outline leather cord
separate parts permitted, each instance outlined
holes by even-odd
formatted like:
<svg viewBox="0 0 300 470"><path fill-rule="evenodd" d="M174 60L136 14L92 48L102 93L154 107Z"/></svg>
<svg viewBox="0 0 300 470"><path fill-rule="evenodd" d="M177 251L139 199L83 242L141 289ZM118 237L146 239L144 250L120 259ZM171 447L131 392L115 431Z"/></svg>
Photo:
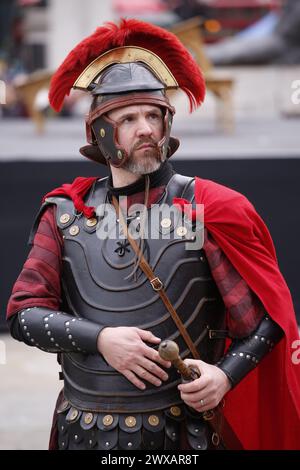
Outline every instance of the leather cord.
<svg viewBox="0 0 300 470"><path fill-rule="evenodd" d="M112 198L113 204L118 215L123 229L126 236L132 248L138 257L139 261L139 265L142 270L145 274L149 280L152 287L159 295L170 314L178 329L180 333L187 345L192 354L195 359L200 359L198 352L185 328L172 304L169 299L163 287L163 283L154 273L143 255L136 242L130 235L122 211L119 206L117 199L113 196Z"/></svg>

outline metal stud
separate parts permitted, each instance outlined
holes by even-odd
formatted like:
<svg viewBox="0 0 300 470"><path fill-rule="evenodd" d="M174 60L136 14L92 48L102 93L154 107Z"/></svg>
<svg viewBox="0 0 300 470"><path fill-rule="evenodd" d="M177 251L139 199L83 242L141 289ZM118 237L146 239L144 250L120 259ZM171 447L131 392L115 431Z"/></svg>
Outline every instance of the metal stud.
<svg viewBox="0 0 300 470"><path fill-rule="evenodd" d="M136 418L132 416L128 416L127 418L126 416L125 422L126 426L130 428L134 427L136 424Z"/></svg>
<svg viewBox="0 0 300 470"><path fill-rule="evenodd" d="M172 415L177 417L181 415L181 409L177 406L172 406L170 409L170 411Z"/></svg>
<svg viewBox="0 0 300 470"><path fill-rule="evenodd" d="M96 218L89 218L91 219L87 219L86 224L88 227L92 227L96 225L98 221L97 220Z"/></svg>
<svg viewBox="0 0 300 470"><path fill-rule="evenodd" d="M78 235L78 234L80 230L78 226L77 225L73 225L70 229L69 231L70 235L74 236Z"/></svg>
<svg viewBox="0 0 300 470"><path fill-rule="evenodd" d="M65 224L69 222L71 217L70 216L68 213L64 213L66 214L61 215L60 219L60 223Z"/></svg>
<svg viewBox="0 0 300 470"><path fill-rule="evenodd" d="M94 416L93 413L86 413L84 417L84 423L88 425L92 422Z"/></svg>
<svg viewBox="0 0 300 470"><path fill-rule="evenodd" d="M181 226L176 229L176 233L178 236L182 236L182 237L186 235L188 231L186 227L182 226Z"/></svg>
<svg viewBox="0 0 300 470"><path fill-rule="evenodd" d="M172 224L172 222L170 218L164 218L163 220L162 218L160 225L161 223L161 227L165 228L169 228Z"/></svg>
<svg viewBox="0 0 300 470"><path fill-rule="evenodd" d="M117 153L117 157L120 161L123 157L123 155L121 151L119 149Z"/></svg>
<svg viewBox="0 0 300 470"><path fill-rule="evenodd" d="M151 426L155 426L154 427L158 425L160 421L158 416L156 415L150 415L148 418L148 422Z"/></svg>
<svg viewBox="0 0 300 470"><path fill-rule="evenodd" d="M103 418L102 423L103 421L104 426L109 426L113 423L114 419L112 415L105 415Z"/></svg>
<svg viewBox="0 0 300 470"><path fill-rule="evenodd" d="M104 138L106 133L105 134L105 130L106 129L102 128L100 130L100 135L103 139Z"/></svg>

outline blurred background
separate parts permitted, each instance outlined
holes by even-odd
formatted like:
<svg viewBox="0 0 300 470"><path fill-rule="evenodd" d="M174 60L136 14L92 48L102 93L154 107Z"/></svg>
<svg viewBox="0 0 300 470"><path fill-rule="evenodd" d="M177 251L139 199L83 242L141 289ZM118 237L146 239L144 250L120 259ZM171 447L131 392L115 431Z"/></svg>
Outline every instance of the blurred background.
<svg viewBox="0 0 300 470"><path fill-rule="evenodd" d="M269 227L275 243L280 267L292 292L298 320L300 323L300 296L298 268L300 264L300 213L299 209L300 189L300 0L15 0L0 0L0 194L1 206L0 239L2 272L0 290L0 449L46 449L52 412L59 387L56 357L28 347L10 339L5 326L6 304L14 282L28 253L27 240L31 225L44 194L65 182L70 182L77 176L107 175L106 168L85 160L77 151L85 142L84 116L91 100L80 92L71 92L60 115L49 109L47 94L51 76L71 48L104 22L126 16L149 21L173 31L191 52L204 72L208 91L203 107L190 116L186 98L179 92L170 97L177 110L172 133L181 139L181 146L172 160L176 171L214 180L242 192L250 199Z"/></svg>

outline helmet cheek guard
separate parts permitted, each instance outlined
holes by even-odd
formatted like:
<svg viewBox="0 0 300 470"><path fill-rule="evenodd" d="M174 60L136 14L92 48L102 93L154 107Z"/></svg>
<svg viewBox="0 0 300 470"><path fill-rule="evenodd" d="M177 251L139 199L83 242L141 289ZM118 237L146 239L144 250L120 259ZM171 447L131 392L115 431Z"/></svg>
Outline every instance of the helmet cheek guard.
<svg viewBox="0 0 300 470"><path fill-rule="evenodd" d="M118 144L117 135L117 124L106 116L107 115L102 115L93 122L91 126L96 145L98 145L99 148L106 161L115 167L119 167L123 166L125 162L128 158L127 152Z"/></svg>

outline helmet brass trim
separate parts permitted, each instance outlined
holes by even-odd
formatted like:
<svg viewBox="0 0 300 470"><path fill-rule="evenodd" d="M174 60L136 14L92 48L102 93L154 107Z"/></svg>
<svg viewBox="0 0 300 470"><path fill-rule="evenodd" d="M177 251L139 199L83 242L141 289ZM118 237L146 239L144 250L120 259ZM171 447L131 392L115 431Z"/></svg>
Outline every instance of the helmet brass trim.
<svg viewBox="0 0 300 470"><path fill-rule="evenodd" d="M123 46L124 47L119 47L106 52L98 57L88 65L76 80L73 85L73 89L79 89L86 90L97 76L106 68L116 63L141 62L148 66L158 79L165 85L167 89L177 88L179 87L178 83L168 67L166 65L157 55L150 51L141 47Z"/></svg>

